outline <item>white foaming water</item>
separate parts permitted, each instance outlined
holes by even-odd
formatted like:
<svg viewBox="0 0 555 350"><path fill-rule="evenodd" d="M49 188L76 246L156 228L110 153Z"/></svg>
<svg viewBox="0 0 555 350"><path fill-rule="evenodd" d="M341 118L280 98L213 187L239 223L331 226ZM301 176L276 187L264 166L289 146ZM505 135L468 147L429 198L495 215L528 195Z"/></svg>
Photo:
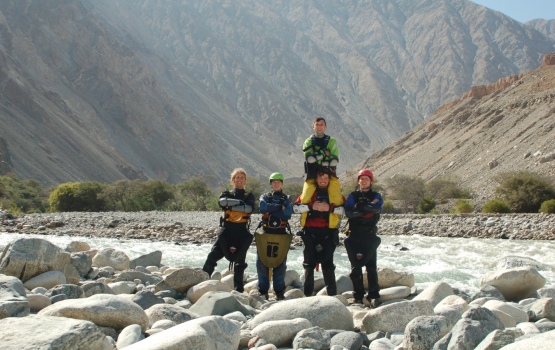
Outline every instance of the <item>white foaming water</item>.
<svg viewBox="0 0 555 350"><path fill-rule="evenodd" d="M382 243L378 250L378 267L387 267L397 271L410 272L414 274L417 287L421 289L435 281L444 281L453 287L468 292L476 291L480 285L480 278L486 273L495 269L496 263L502 258L508 256L518 256L531 258L551 268L538 272L546 278L546 287L555 287L555 244L550 241L529 241L485 239L446 238L419 236L414 236L381 236ZM0 245L4 245L20 238L43 238L62 248L72 241L83 241L88 243L92 249L113 248L123 251L132 259L157 250L162 251L162 263L171 267L187 266L201 268L212 245L178 245L168 242L79 237L0 233ZM350 267L345 249L341 246L335 252L336 275L348 275ZM296 247L288 253L288 268L302 273L302 247ZM247 257L249 278L256 274L256 249L252 246ZM218 263L217 270L225 270L228 265L227 260L223 259ZM394 245L398 243L409 250L403 252Z"/></svg>

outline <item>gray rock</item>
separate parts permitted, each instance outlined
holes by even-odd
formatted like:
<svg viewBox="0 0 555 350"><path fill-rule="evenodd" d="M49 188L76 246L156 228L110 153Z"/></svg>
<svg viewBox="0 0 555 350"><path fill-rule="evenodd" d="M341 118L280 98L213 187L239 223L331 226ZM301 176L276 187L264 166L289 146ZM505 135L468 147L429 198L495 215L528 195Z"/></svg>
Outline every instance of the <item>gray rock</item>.
<svg viewBox="0 0 555 350"><path fill-rule="evenodd" d="M118 274L116 278L117 281L133 281L137 279L141 281L142 284L147 285L155 285L163 280L162 276L149 274L142 272L138 271L134 271L128 270L130 271L124 271Z"/></svg>
<svg viewBox="0 0 555 350"><path fill-rule="evenodd" d="M144 332L148 325L148 318L144 310L136 304L130 301L114 295L104 294L99 294L86 298L64 300L45 308L38 313L40 315L65 317L85 320L89 320L98 326L109 327L120 330L132 324L139 324Z"/></svg>
<svg viewBox="0 0 555 350"><path fill-rule="evenodd" d="M116 344L118 349L121 349L125 347L133 344L144 339L144 335L141 331L141 327L135 323L124 328L121 332L117 338L117 342Z"/></svg>
<svg viewBox="0 0 555 350"><path fill-rule="evenodd" d="M218 315L223 316L229 313L238 311L246 315L250 315L254 314L254 311L250 309L235 298L232 293L226 292L207 292L194 304L188 309L191 311L200 316Z"/></svg>
<svg viewBox="0 0 555 350"><path fill-rule="evenodd" d="M312 327L312 324L307 320L303 318L298 318L291 320L282 320L268 321L261 324L254 328L251 332L252 336L256 336L267 341L269 343L273 344L277 347L291 346L296 335L304 329Z"/></svg>
<svg viewBox="0 0 555 350"><path fill-rule="evenodd" d="M315 326L310 328L304 329L297 333L297 334L293 340L293 349L304 349L325 350L330 348L330 339L328 334L323 328Z"/></svg>
<svg viewBox="0 0 555 350"><path fill-rule="evenodd" d="M50 289L45 296L52 297L56 295L62 294L66 295L68 299L75 299L84 298L85 294L83 288L80 286L72 284L61 284L63 285L58 285Z"/></svg>
<svg viewBox="0 0 555 350"><path fill-rule="evenodd" d="M454 291L450 285L444 282L440 281L441 282L436 282L432 284L425 289L413 299L414 301L419 300L427 300L431 302L433 307L440 303L443 299L450 295L454 295Z"/></svg>
<svg viewBox="0 0 555 350"><path fill-rule="evenodd" d="M92 267L92 257L88 254L84 252L77 252L71 254L70 259L71 265L75 268L80 277L86 277L90 271Z"/></svg>
<svg viewBox="0 0 555 350"><path fill-rule="evenodd" d="M269 320L289 320L297 318L304 318L310 321L313 326L317 326L326 329L339 329L352 331L354 327L353 318L351 314L345 305L335 297L325 296L317 296L313 297L308 297L299 299L287 300L280 302L274 306L264 310L253 318L247 325L251 329ZM196 307L195 303L192 308Z"/></svg>
<svg viewBox="0 0 555 350"><path fill-rule="evenodd" d="M390 339L386 338L380 338L370 343L369 349L372 350L392 350L396 349L396 346Z"/></svg>
<svg viewBox="0 0 555 350"><path fill-rule="evenodd" d="M530 310L535 313L536 317L549 319L551 321L555 321L555 303L554 299L550 298L542 298L531 305Z"/></svg>
<svg viewBox="0 0 555 350"><path fill-rule="evenodd" d="M0 274L17 277L23 282L45 272L54 270L63 271L65 266L69 264L70 258L70 254L51 243L45 240L36 238L23 238L15 241L7 246L5 249L0 262Z"/></svg>
<svg viewBox="0 0 555 350"><path fill-rule="evenodd" d="M215 350L223 350L238 349L240 338L240 325L238 322L226 319L220 316L207 316L182 323L176 326L152 335L141 341L119 350L154 350L173 349L204 350L208 349Z"/></svg>
<svg viewBox="0 0 555 350"><path fill-rule="evenodd" d="M164 304L156 304L145 310L146 315L148 318L148 322L149 326L151 326L158 321L163 320L170 320L178 324L192 320L197 318L200 316L190 310L184 309L174 305Z"/></svg>
<svg viewBox="0 0 555 350"><path fill-rule="evenodd" d="M66 276L62 271L52 270L53 271L48 271L38 275L26 281L24 285L27 289L32 290L35 288L41 287L49 289L61 284L66 284Z"/></svg>
<svg viewBox="0 0 555 350"><path fill-rule="evenodd" d="M0 320L9 317L20 317L28 315L30 311L30 307L27 298L25 289L21 281L17 278L0 274Z"/></svg>
<svg viewBox="0 0 555 350"><path fill-rule="evenodd" d="M180 293L186 293L188 289L197 284L204 281L209 279L208 275L205 271L189 268L183 268L177 270L166 276L163 281L159 282L156 286L156 292L169 289L173 289Z"/></svg>
<svg viewBox="0 0 555 350"><path fill-rule="evenodd" d="M144 290L138 292L134 294L131 300L140 306L144 310L148 309L154 305L159 304L163 304L165 303L164 299L158 296L157 296L153 293L150 291Z"/></svg>
<svg viewBox="0 0 555 350"><path fill-rule="evenodd" d="M92 322L61 317L55 317L39 315L30 315L30 316L19 318L13 318L0 320L0 332L1 346L3 350L40 349L49 349L70 350L74 349L87 350L113 350L113 343Z"/></svg>
<svg viewBox="0 0 555 350"><path fill-rule="evenodd" d="M433 310L432 303L427 300L413 300L411 301L403 301L387 305L383 305L367 312L362 321L363 327L361 329L367 333L371 333L376 331L393 332L397 331L402 332L411 320L419 316L433 316Z"/></svg>
<svg viewBox="0 0 555 350"><path fill-rule="evenodd" d="M111 288L107 285L103 283L99 282L87 282L82 285L85 295L85 297L89 297L96 294L115 294Z"/></svg>
<svg viewBox="0 0 555 350"><path fill-rule="evenodd" d="M72 253L79 252L90 251L91 249L88 243L84 242L76 241L72 241L66 246L65 251Z"/></svg>
<svg viewBox="0 0 555 350"><path fill-rule="evenodd" d="M151 330L154 329L159 329L164 330L168 329L177 325L177 323L171 320L163 319L165 320L161 320L157 321L152 325Z"/></svg>
<svg viewBox="0 0 555 350"><path fill-rule="evenodd" d="M407 272L401 272L395 271L389 268L378 268L378 279L380 288L387 288L397 286L406 286L410 288L414 287L414 274ZM365 288L368 289L367 280L366 277L364 280Z"/></svg>
<svg viewBox="0 0 555 350"><path fill-rule="evenodd" d="M364 343L364 338L362 334L357 332L349 331L345 331L337 334L330 338L330 346L340 346L343 348L350 350L357 350L361 348Z"/></svg>
<svg viewBox="0 0 555 350"><path fill-rule="evenodd" d="M404 332L404 339L403 343L406 348L413 350L428 350L439 340L448 333L451 329L449 322L444 316L421 316L413 319L407 325Z"/></svg>
<svg viewBox="0 0 555 350"><path fill-rule="evenodd" d="M505 300L505 298L501 292L500 292L494 287L488 284L483 284L482 286L481 284L479 291L475 293L470 297L473 301L478 299L487 297L490 298L494 298L500 300Z"/></svg>
<svg viewBox="0 0 555 350"><path fill-rule="evenodd" d="M68 300L68 299L67 295L63 294L58 294L53 296L52 296L49 298L51 302L51 304L57 303L61 301Z"/></svg>
<svg viewBox="0 0 555 350"><path fill-rule="evenodd" d="M66 265L65 265L62 271L64 274L66 278L66 283L73 284L80 284L81 280L81 277L76 269L73 265L69 264L68 264Z"/></svg>
<svg viewBox="0 0 555 350"><path fill-rule="evenodd" d="M537 291L540 298L550 298L555 299L555 288L541 288Z"/></svg>
<svg viewBox="0 0 555 350"><path fill-rule="evenodd" d="M131 260L129 266L132 269L134 269L138 266L154 266L159 267L161 266L162 252L160 251L156 251L143 255Z"/></svg>
<svg viewBox="0 0 555 350"><path fill-rule="evenodd" d="M527 338L521 337L523 338L518 339L512 344L507 345L502 348L504 350L511 350L534 349L547 349L548 344L555 345L555 330L553 330L542 334L532 336L534 337Z"/></svg>
<svg viewBox="0 0 555 350"><path fill-rule="evenodd" d="M526 298L545 285L545 278L539 274L536 269L529 267L523 267L521 268L516 268L489 272L484 275L481 280L481 285L488 284L493 286L499 290L502 293L506 300L519 302L518 301Z"/></svg>
<svg viewBox="0 0 555 350"><path fill-rule="evenodd" d="M52 302L50 298L42 294L32 294L32 293L27 295L30 310L37 312L52 304Z"/></svg>
<svg viewBox="0 0 555 350"><path fill-rule="evenodd" d="M454 326L451 332L451 336L448 347L449 350L462 349L473 349L491 332L495 330L502 330L505 328L503 324L493 312L483 307L474 308L469 310L463 314L463 318Z"/></svg>
<svg viewBox="0 0 555 350"><path fill-rule="evenodd" d="M555 330L555 322L549 321L539 321L533 324L539 329L538 330L542 333L548 332L554 330Z"/></svg>
<svg viewBox="0 0 555 350"><path fill-rule="evenodd" d="M495 350L500 349L504 346L514 343L515 339L514 332L507 330L495 330L487 335L478 345L474 350Z"/></svg>
<svg viewBox="0 0 555 350"><path fill-rule="evenodd" d="M101 267L110 266L119 271L123 271L129 269L130 263L129 257L124 252L111 248L106 248L101 250L94 256L93 261L93 266Z"/></svg>
<svg viewBox="0 0 555 350"><path fill-rule="evenodd" d="M137 286L134 282L130 282L124 281L122 282L116 282L108 283L108 285L114 293L115 294L132 294L136 292Z"/></svg>

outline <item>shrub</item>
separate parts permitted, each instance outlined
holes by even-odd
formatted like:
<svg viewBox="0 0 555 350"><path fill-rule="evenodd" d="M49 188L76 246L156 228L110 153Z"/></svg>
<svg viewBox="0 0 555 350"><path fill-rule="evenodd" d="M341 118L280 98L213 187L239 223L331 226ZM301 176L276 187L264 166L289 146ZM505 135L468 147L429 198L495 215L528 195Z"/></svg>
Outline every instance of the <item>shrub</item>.
<svg viewBox="0 0 555 350"><path fill-rule="evenodd" d="M422 178L398 174L393 177L386 180L387 188L391 198L402 201L404 207L404 211L407 212L409 208L416 209L419 203L426 195L424 182Z"/></svg>
<svg viewBox="0 0 555 350"><path fill-rule="evenodd" d="M0 207L5 209L14 214L40 212L45 212L48 208L48 196L47 191L42 184L37 181L32 179L24 180L19 180L15 174L8 174L0 177Z"/></svg>
<svg viewBox="0 0 555 350"><path fill-rule="evenodd" d="M555 214L555 199L551 199L543 202L540 208L540 212L546 214Z"/></svg>
<svg viewBox="0 0 555 350"><path fill-rule="evenodd" d="M473 212L474 207L473 206L470 202L464 199L459 199L451 211L453 213L460 214L465 213L469 213Z"/></svg>
<svg viewBox="0 0 555 350"><path fill-rule="evenodd" d="M421 214L424 214L429 213L435 208L436 204L436 203L431 197L425 196L426 197L422 198L418 204L417 208L417 212Z"/></svg>
<svg viewBox="0 0 555 350"><path fill-rule="evenodd" d="M506 202L513 212L524 213L537 213L542 203L547 200L555 198L555 188L549 180L535 173L526 171L519 171L515 172L510 172L499 174L496 178L500 183L495 192L498 197Z"/></svg>
<svg viewBox="0 0 555 350"><path fill-rule="evenodd" d="M511 213L511 210L507 203L501 200L497 199L494 199L487 201L484 205L482 209L482 213Z"/></svg>
<svg viewBox="0 0 555 350"><path fill-rule="evenodd" d="M453 176L442 176L437 178L430 181L426 186L427 195L440 201L445 201L446 199L457 198L471 198L470 190L460 187L458 183L460 181L457 177Z"/></svg>
<svg viewBox="0 0 555 350"><path fill-rule="evenodd" d="M394 205L392 201L388 199L386 199L382 207L382 212L385 213L394 213L395 211Z"/></svg>
<svg viewBox="0 0 555 350"><path fill-rule="evenodd" d="M57 186L50 194L49 198L50 210L53 211L63 212L82 211L100 211L104 210L104 201L99 195L107 185L96 182L85 182L81 183L77 182L71 183L64 183Z"/></svg>

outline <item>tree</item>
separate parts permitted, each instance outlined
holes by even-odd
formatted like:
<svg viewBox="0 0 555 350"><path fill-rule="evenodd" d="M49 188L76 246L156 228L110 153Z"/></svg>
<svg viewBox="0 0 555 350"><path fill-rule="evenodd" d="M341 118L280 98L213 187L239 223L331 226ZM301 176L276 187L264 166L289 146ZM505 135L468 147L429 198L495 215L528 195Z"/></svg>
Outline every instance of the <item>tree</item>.
<svg viewBox="0 0 555 350"><path fill-rule="evenodd" d="M398 174L386 180L387 187L391 198L402 201L405 212L410 208L415 211L418 205L418 204L426 194L425 182L421 178Z"/></svg>
<svg viewBox="0 0 555 350"><path fill-rule="evenodd" d="M424 196L419 202L417 208L417 212L420 214L425 214L429 213L435 208L436 204L436 203L431 197L427 196Z"/></svg>
<svg viewBox="0 0 555 350"><path fill-rule="evenodd" d="M49 198L50 210L53 211L67 212L78 211L100 211L104 209L104 201L99 195L107 185L96 182L84 182L82 183L76 182L66 183L58 185L50 195Z"/></svg>
<svg viewBox="0 0 555 350"><path fill-rule="evenodd" d="M553 180L543 177L539 174L527 171L515 171L502 173L495 177L499 184L495 191L496 195L507 203L513 212L522 213L537 213L542 203L547 200L555 198L555 188L553 185Z"/></svg>
<svg viewBox="0 0 555 350"><path fill-rule="evenodd" d="M463 188L458 185L459 179L454 176L442 176L436 178L432 180L426 184L426 191L428 196L435 199L440 201L444 201L451 198L457 198L455 199L464 198L472 198L469 190Z"/></svg>
<svg viewBox="0 0 555 350"><path fill-rule="evenodd" d="M215 198L212 191L208 186L205 180L200 177L194 177L176 186L178 195L181 197L181 209L187 211L196 210L205 211L211 209L211 203Z"/></svg>

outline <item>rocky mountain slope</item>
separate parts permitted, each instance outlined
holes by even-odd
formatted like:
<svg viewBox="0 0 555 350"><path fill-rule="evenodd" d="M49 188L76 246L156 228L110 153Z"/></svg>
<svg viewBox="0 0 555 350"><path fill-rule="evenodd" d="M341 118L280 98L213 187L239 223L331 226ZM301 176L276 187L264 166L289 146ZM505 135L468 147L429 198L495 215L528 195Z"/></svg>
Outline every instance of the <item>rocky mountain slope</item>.
<svg viewBox="0 0 555 350"><path fill-rule="evenodd" d="M494 84L474 87L459 99L441 106L436 112L415 128L405 134L395 143L375 154L360 165L372 169L380 180L385 180L399 174L421 177L427 181L442 175L455 175L459 177L462 185L472 189L474 193L474 202L479 205L491 198L497 183L492 180L494 176L503 172L518 170L527 170L555 178L555 54L546 55L542 67L522 74L508 77L500 80ZM354 169L347 174L346 179L352 179Z"/></svg>
<svg viewBox="0 0 555 350"><path fill-rule="evenodd" d="M341 151L340 172L396 140L442 104L458 97L472 86L488 83L538 67L543 55L554 50L555 40L534 29L466 0L336 1L332 2L251 0L226 1L72 0L4 0L0 4L0 174L12 172L23 178L34 178L48 184L70 181L96 180L110 182L121 178L158 179L176 182L193 175L224 179L233 167L244 166L252 175L264 177L278 169L288 177L301 177L303 160L299 150L315 114L328 117L330 134L338 138Z"/></svg>

